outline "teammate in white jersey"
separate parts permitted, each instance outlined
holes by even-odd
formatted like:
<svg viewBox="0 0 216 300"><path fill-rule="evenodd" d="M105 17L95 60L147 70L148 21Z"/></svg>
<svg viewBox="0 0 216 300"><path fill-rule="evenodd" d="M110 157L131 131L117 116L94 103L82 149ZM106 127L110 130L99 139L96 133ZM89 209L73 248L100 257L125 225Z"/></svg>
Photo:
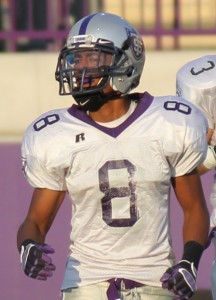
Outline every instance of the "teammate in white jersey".
<svg viewBox="0 0 216 300"><path fill-rule="evenodd" d="M206 55L193 60L181 67L176 76L177 94L189 100L199 107L207 117L208 123L208 130L207 139L209 144L207 157L203 164L199 168L200 173L203 174L216 167L216 55ZM215 175L210 199L213 209L211 215L211 226L212 230L210 235L213 239L216 251L216 173ZM212 289L213 299L216 300L216 262L214 261L212 269Z"/></svg>
<svg viewBox="0 0 216 300"><path fill-rule="evenodd" d="M66 45L60 53L56 71L56 78L60 84L60 94L73 96L76 102L71 108L50 111L37 118L26 130L22 145L23 169L30 184L35 188L28 214L18 230L18 244L24 273L33 278L44 280L51 276L55 268L51 258L54 249L44 243L47 233L68 191L73 208L70 250L62 286L62 300L115 300L119 299L164 300L173 299L175 293L177 299L189 299L196 290L196 271L208 236L209 226L209 217L197 168L205 158L207 150L206 134L208 121L198 108L189 102L176 96L153 97L148 93L130 93L139 83L145 60L144 46L141 35L125 20L116 15L105 13L96 13L83 18L74 25L69 33ZM170 233L169 208L169 200L171 184L174 189L184 215L183 235L184 247L181 261L175 262Z"/></svg>

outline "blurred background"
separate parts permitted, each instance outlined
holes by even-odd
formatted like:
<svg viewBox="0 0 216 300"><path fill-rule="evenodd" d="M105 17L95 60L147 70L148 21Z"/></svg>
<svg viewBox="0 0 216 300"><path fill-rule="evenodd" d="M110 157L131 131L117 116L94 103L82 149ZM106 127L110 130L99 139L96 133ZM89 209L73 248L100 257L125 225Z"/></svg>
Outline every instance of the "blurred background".
<svg viewBox="0 0 216 300"><path fill-rule="evenodd" d="M0 300L23 299L40 300L55 300L59 299L61 283L64 271L66 256L68 252L71 208L69 198L64 202L54 223L48 235L47 240L56 250L53 258L57 266L55 276L46 282L39 282L26 277L22 272L19 262L19 257L16 247L16 233L19 226L26 214L31 197L32 190L23 177L21 170L20 145L25 129L31 121L43 112L55 108L71 106L73 100L70 96L64 97L58 95L58 85L55 81L54 75L59 52L65 42L70 27L78 20L88 14L98 12L108 12L117 14L125 18L135 26L143 36L146 52L146 62L141 82L136 91L142 91L146 90L155 95L175 94L175 73L187 61L209 54L215 54L216 46L216 0L0 0L0 94L1 98L0 121L0 188L1 192L0 229L0 279ZM193 299L211 300L210 274L214 251L212 245L203 255L198 274L198 293L194 294ZM174 249L178 260L182 252L182 236L181 232L182 220L181 211L171 191L171 224ZM210 212L209 198L213 173L211 172L202 177L204 191Z"/></svg>
<svg viewBox="0 0 216 300"><path fill-rule="evenodd" d="M145 37L145 43L148 49L166 50L169 49L188 49L215 48L216 44L215 36L216 24L216 1L211 0L117 0L57 0L0 0L0 29L1 51L19 52L26 51L44 50L49 51L59 51L59 47L63 46L68 29L78 20L88 14L101 11L115 13L125 18L135 26Z"/></svg>

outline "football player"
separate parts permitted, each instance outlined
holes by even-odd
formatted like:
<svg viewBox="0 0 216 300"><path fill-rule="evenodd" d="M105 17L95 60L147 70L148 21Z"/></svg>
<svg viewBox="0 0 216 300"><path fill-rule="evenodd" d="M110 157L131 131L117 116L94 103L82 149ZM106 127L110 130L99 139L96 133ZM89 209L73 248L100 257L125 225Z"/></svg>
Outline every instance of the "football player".
<svg viewBox="0 0 216 300"><path fill-rule="evenodd" d="M56 79L59 83L59 94L72 96L76 103L69 108L52 110L41 115L29 125L24 135L22 146L23 170L28 181L35 188L27 216L18 231L17 240L23 270L27 276L41 280L45 280L53 274L55 268L51 257L54 249L45 242L47 234L67 192L69 193L73 210L71 222L70 249L62 286L62 300L104 299L115 300L119 299L166 300L191 298L196 289L196 273L208 235L209 227L209 216L197 168L205 158L207 149L206 134L208 121L198 108L189 102L176 96L167 96L155 97L147 92L131 93L139 84L145 61L145 51L142 37L133 26L121 17L107 13L97 13L85 17L76 23L70 30L65 47L60 52L56 72ZM171 184L184 214L183 236L184 246L181 260L175 262L170 233L169 202Z"/></svg>
<svg viewBox="0 0 216 300"><path fill-rule="evenodd" d="M181 67L177 74L176 78L177 94L191 101L203 111L208 121L208 129L207 140L209 144L207 155L206 159L199 168L200 173L203 174L216 167L216 55L206 55L193 60ZM216 249L216 177L216 173L214 176L212 192L211 191L210 201L213 208L210 220L211 220L210 224L212 229L210 235L210 239L213 238L214 244ZM212 273L211 277L212 283L212 289L213 299L216 300L216 264L214 260L212 268Z"/></svg>

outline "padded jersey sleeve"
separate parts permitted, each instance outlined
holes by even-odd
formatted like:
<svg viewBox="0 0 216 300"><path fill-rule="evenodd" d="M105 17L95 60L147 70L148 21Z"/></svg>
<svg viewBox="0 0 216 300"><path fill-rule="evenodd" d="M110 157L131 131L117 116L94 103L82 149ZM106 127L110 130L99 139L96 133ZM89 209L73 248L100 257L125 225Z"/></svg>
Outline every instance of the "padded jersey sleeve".
<svg viewBox="0 0 216 300"><path fill-rule="evenodd" d="M208 127L215 130L216 118L216 55L207 55L191 61L182 66L177 73L176 78L176 83L177 95L178 95L190 101L200 108L206 117L208 121Z"/></svg>
<svg viewBox="0 0 216 300"><path fill-rule="evenodd" d="M163 145L167 154L167 159L170 166L171 172L171 176L174 177L181 176L185 174L189 173L203 162L206 156L207 152L207 141L206 136L208 125L207 120L203 113L195 106L189 102L184 99L180 98L176 99L179 103L183 103L191 108L190 114L186 114L180 113L178 115L172 114L172 118L168 117L167 127L168 126L173 129L170 130L170 134L167 145Z"/></svg>
<svg viewBox="0 0 216 300"><path fill-rule="evenodd" d="M43 136L40 132L35 132L33 126L33 122L27 129L24 135L21 148L23 171L25 176L30 185L36 188L45 188L55 190L67 190L66 186L65 177L66 170L67 170L61 160L61 156L59 156L59 159L53 160L55 148L51 146L48 138L45 133ZM56 146L58 145L58 141L56 140Z"/></svg>

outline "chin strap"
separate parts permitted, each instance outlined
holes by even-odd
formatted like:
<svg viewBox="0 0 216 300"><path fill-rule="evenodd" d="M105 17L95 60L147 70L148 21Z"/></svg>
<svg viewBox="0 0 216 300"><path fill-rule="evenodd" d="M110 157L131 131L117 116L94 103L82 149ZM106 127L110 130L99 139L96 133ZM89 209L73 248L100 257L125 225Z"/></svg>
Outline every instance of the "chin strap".
<svg viewBox="0 0 216 300"><path fill-rule="evenodd" d="M75 101L76 101L80 109L84 111L92 111L92 112L96 111L109 100L114 100L122 96L123 95L118 92L114 91L112 93L106 94L102 92L98 92L94 94L88 94L81 96L74 96Z"/></svg>

